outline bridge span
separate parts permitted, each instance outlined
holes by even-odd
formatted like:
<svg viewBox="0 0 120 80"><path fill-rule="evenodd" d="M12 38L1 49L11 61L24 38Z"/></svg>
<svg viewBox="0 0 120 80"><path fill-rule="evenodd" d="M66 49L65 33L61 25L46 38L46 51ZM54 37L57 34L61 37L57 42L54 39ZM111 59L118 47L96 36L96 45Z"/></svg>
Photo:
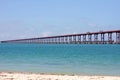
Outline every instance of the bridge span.
<svg viewBox="0 0 120 80"><path fill-rule="evenodd" d="M11 40L1 41L1 43L30 43L45 44L120 44L120 30L113 30L109 31L105 31L93 32L89 32L78 34L61 35L57 36L53 36L43 37L33 38L21 39Z"/></svg>

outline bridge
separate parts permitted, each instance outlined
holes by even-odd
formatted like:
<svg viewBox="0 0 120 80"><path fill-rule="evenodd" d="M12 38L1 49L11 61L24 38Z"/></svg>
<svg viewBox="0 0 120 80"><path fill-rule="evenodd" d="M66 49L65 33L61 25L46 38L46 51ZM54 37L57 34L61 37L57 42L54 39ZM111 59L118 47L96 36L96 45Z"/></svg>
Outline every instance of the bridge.
<svg viewBox="0 0 120 80"><path fill-rule="evenodd" d="M89 32L78 34L61 35L57 36L53 36L43 37L33 38L21 39L11 40L1 41L1 43L30 43L45 44L120 44L120 30L112 30L108 31L104 31L94 32Z"/></svg>

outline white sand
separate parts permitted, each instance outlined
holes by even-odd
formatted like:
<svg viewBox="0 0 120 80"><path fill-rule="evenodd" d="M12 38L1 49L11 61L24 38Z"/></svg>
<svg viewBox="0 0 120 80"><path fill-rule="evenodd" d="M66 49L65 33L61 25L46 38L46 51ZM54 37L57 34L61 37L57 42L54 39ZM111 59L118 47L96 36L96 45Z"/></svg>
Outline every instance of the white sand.
<svg viewBox="0 0 120 80"><path fill-rule="evenodd" d="M8 72L0 72L0 80L120 80L120 76L87 76L73 75L74 76L70 75L55 75L45 74L41 74L27 73L22 73Z"/></svg>

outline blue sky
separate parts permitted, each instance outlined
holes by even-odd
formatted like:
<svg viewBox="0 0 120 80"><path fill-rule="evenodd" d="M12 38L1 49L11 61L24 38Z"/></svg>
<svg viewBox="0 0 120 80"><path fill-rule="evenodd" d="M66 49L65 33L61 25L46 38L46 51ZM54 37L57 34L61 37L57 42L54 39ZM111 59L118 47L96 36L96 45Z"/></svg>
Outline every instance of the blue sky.
<svg viewBox="0 0 120 80"><path fill-rule="evenodd" d="M103 30L113 30L120 29L120 0L0 0L0 40L16 39L21 38L39 37L44 36L59 35L76 33L91 32Z"/></svg>

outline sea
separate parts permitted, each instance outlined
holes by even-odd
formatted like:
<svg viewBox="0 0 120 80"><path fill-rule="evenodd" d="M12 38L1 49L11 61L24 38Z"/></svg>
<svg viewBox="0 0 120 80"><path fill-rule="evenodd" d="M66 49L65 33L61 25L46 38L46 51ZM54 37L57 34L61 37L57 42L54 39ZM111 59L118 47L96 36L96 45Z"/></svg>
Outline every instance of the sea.
<svg viewBox="0 0 120 80"><path fill-rule="evenodd" d="M28 72L37 73L56 74L65 74L86 75L98 75L103 76L101 75L112 76L120 76L120 44L15 44L1 43L0 46L0 72Z"/></svg>

